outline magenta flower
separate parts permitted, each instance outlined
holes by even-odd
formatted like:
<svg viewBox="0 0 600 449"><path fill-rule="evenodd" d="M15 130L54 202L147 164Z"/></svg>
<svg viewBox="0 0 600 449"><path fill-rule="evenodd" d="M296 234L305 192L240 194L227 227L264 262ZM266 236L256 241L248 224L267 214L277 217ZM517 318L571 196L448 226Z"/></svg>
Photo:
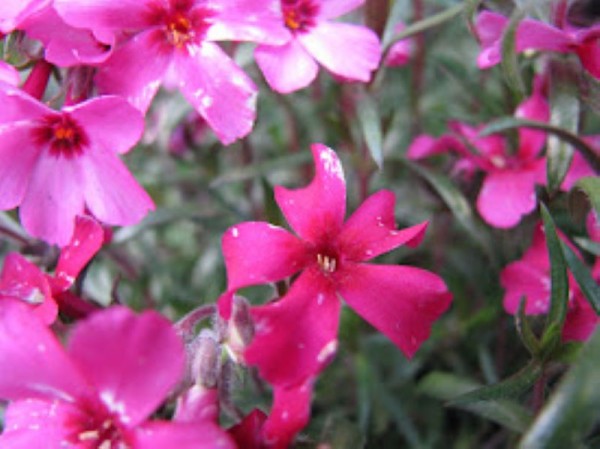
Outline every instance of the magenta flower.
<svg viewBox="0 0 600 449"><path fill-rule="evenodd" d="M287 31L287 37L284 43L276 46L270 45L259 45L255 51L255 59L267 82L273 90L283 93L288 93L308 86L315 78L318 72L318 64L322 65L333 74L346 80L369 82L372 73L378 66L381 56L381 50L379 40L375 33L366 27L349 24L332 22L330 20L355 9L362 4L364 0L281 0L281 21Z"/></svg>
<svg viewBox="0 0 600 449"><path fill-rule="evenodd" d="M410 38L406 38L394 43L387 54L385 61L385 65L389 67L397 67L406 65L411 59L414 49L414 39ZM405 28L405 24L401 22L396 25L394 30L396 34L402 32Z"/></svg>
<svg viewBox="0 0 600 449"><path fill-rule="evenodd" d="M477 209L485 221L492 226L500 228L509 228L518 224L523 216L533 211L536 207L535 184L544 184L546 179L546 159L538 153L544 148L546 136L541 131L519 128L519 145L515 154L511 154L507 141L501 136L495 135L480 137L478 133L482 127L474 127L454 121L450 126L453 133L436 138L428 135L420 135L409 147L407 155L412 159L419 159L447 151L454 151L462 157L459 167L468 171L479 169L486 173L477 201ZM515 116L540 121L548 121L550 113L548 104L541 92L541 83L538 79L533 95L518 106ZM476 149L478 153L473 153L472 148Z"/></svg>
<svg viewBox="0 0 600 449"><path fill-rule="evenodd" d="M146 111L162 82L167 87L177 87L212 128L223 143L228 144L250 132L255 118L256 87L243 71L212 41L223 40L236 40L262 42L279 42L283 35L268 4L264 2L199 0L150 0L107 2L103 0L94 0L83 2L71 0L55 0L55 6L61 16L73 26L86 27L97 33L120 37L121 41L108 61L100 66L96 81L101 92L122 95L142 111Z"/></svg>
<svg viewBox="0 0 600 449"><path fill-rule="evenodd" d="M525 314L532 315L546 314L550 306L550 291L551 287L550 274L550 264L543 227L539 224L536 228L531 246L518 261L512 262L504 268L501 274L501 284L506 291L503 304L506 311L511 314L517 313L521 298L525 297ZM600 320L598 316L581 292L576 282L569 272L569 304L562 335L563 340L567 341L572 340L585 341L590 337ZM594 274L596 278L600 278L600 264L596 264ZM559 237L566 242L565 238L559 232Z"/></svg>
<svg viewBox="0 0 600 449"><path fill-rule="evenodd" d="M538 50L577 54L586 70L596 78L600 78L600 44L598 40L600 36L600 26L596 25L590 28L569 28L561 29L537 20L526 18L519 23L516 34L516 51L520 53L529 50ZM496 65L502 60L501 49L502 36L509 22L508 18L494 12L484 11L477 17L476 28L482 48L477 60L478 66L483 69Z"/></svg>
<svg viewBox="0 0 600 449"><path fill-rule="evenodd" d="M3 0L0 4L0 32L5 33L9 33L16 29L21 22L31 15L44 8L50 4L51 0Z"/></svg>
<svg viewBox="0 0 600 449"><path fill-rule="evenodd" d="M10 401L6 411L4 432L0 437L0 446L6 449L56 447L89 449L112 448L151 449L190 448L235 448L226 433L210 422L176 423L148 419L180 380L184 370L185 356L182 342L168 321L152 310L137 316L126 308L115 307L95 314L75 326L66 348L61 347L58 339L22 304L16 301L1 301L0 306L0 358L7 369L0 370L0 398Z"/></svg>
<svg viewBox="0 0 600 449"><path fill-rule="evenodd" d="M141 114L119 97L100 97L72 106L65 107L58 113L15 87L4 85L0 90L0 101L3 106L0 112L0 209L5 210L20 206L20 216L24 227L31 235L62 246L69 242L73 233L76 216L83 214L86 207L100 221L113 225L128 225L136 223L154 206L151 199L135 180L116 154L128 151L140 138L144 126Z"/></svg>
<svg viewBox="0 0 600 449"><path fill-rule="evenodd" d="M396 230L394 222L394 194L390 191L381 191L369 197L344 224L346 208L346 186L341 165L334 151L318 143L311 147L316 167L316 176L308 187L296 190L275 187L275 198L288 222L298 237L281 228L262 222L246 222L230 228L223 237L223 249L228 276L228 293L220 299L220 314L227 319L231 312L231 292L246 286L278 281L300 273L287 294L278 301L253 308L252 313L255 323L255 336L245 353L246 362L259 367L264 378L275 385L294 385L317 373L329 361L336 350L336 339L340 309L339 295L359 314L391 339L408 357L412 356L424 340L428 338L432 324L449 306L452 297L444 283L436 274L413 267L389 265L372 265L364 263L405 243L415 245L422 239L427 223L423 223L403 230ZM281 357L285 357L286 363L281 363Z"/></svg>

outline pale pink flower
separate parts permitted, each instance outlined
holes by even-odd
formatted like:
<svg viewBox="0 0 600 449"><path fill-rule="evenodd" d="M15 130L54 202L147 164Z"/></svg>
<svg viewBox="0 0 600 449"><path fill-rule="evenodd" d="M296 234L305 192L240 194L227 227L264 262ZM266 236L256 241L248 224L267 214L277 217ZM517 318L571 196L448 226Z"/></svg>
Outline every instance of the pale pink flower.
<svg viewBox="0 0 600 449"><path fill-rule="evenodd" d="M330 20L358 8L365 0L281 0L281 21L287 32L287 37L283 45L259 45L255 51L255 59L269 86L277 92L288 93L306 87L316 78L319 63L333 74L345 80L369 82L372 73L378 66L381 56L381 49L379 39L373 31L363 26L336 22Z"/></svg>
<svg viewBox="0 0 600 449"><path fill-rule="evenodd" d="M65 349L45 324L40 321L19 301L0 301L0 358L7 369L0 370L0 398L9 401L5 416L4 432L0 437L0 446L7 449L28 448L67 448L90 449L94 448L169 449L176 447L184 449L234 449L234 445L225 432L212 422L177 423L149 419L181 379L186 361L182 342L168 321L152 310L138 316L124 307L114 307L97 313L75 325Z"/></svg>
<svg viewBox="0 0 600 449"><path fill-rule="evenodd" d="M275 198L288 222L297 236L282 228L262 222L245 222L230 228L223 237L223 248L228 278L228 292L220 300L220 313L226 320L231 313L231 292L246 286L278 281L300 273L287 294L277 301L252 308L252 314L255 324L255 336L244 355L246 362L257 366L265 379L277 386L295 385L316 374L328 363L336 352L338 324L342 297L355 311L392 340L410 358L429 336L432 323L449 307L451 296L443 280L433 273L409 266L378 265L363 263L404 244L417 245L423 236L427 223L422 223L403 230L396 230L394 216L394 194L387 190L371 195L345 223L346 187L342 167L334 151L320 144L313 144L312 149L316 170L315 177L309 186L295 190L275 187Z"/></svg>
<svg viewBox="0 0 600 449"><path fill-rule="evenodd" d="M121 95L142 111L146 111L161 84L169 88L177 88L211 127L222 142L228 144L250 132L255 118L256 87L243 71L214 41L231 40L262 42L279 42L282 37L269 2L221 0L148 0L107 2L103 0L90 0L83 2L72 0L55 0L55 7L63 18L72 25L89 28L97 34L113 36L120 39L110 59L99 67L96 82L101 92Z"/></svg>
<svg viewBox="0 0 600 449"><path fill-rule="evenodd" d="M6 210L19 206L22 225L32 235L63 247L73 236L76 215L83 215L86 208L100 221L113 225L129 225L139 222L154 206L151 199L135 180L117 155L128 151L139 139L143 130L143 119L140 113L121 98L108 96L96 98L73 106L66 106L59 113L15 87L4 85L0 90L0 102L3 106L0 112L0 210Z"/></svg>

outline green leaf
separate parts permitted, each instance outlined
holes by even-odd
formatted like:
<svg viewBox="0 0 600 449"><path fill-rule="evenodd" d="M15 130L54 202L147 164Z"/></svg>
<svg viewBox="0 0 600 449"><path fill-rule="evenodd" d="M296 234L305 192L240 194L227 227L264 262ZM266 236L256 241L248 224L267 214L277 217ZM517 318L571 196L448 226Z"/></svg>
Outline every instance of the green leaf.
<svg viewBox="0 0 600 449"><path fill-rule="evenodd" d="M600 363L600 332L596 331L588 343L582 350L576 363L566 375L521 441L519 449L560 449L581 447L584 439L593 426L600 418Z"/></svg>
<svg viewBox="0 0 600 449"><path fill-rule="evenodd" d="M516 50L516 35L518 27L521 21L525 16L525 12L520 9L515 9L503 34L501 47L502 59L501 66L508 85L519 101L525 96L526 91L525 84L522 78L518 65L518 60Z"/></svg>
<svg viewBox="0 0 600 449"><path fill-rule="evenodd" d="M600 243L596 242L586 238L577 237L574 239L578 246L595 256L600 258Z"/></svg>
<svg viewBox="0 0 600 449"><path fill-rule="evenodd" d="M600 214L600 177L583 177L576 183L576 187L584 192L590 200L592 206L596 213Z"/></svg>
<svg viewBox="0 0 600 449"><path fill-rule="evenodd" d="M533 332L525 314L525 303L526 305L525 297L522 297L519 303L518 311L515 315L515 322L518 333L521 340L532 356L536 357L540 349L540 342Z"/></svg>
<svg viewBox="0 0 600 449"><path fill-rule="evenodd" d="M477 415L495 422L516 432L522 433L527 429L531 419L530 413L523 407L513 401L502 399L486 401L480 401L460 404L451 401L458 394L465 395L474 390L480 390L482 385L464 377L460 377L454 374L441 372L434 372L429 374L420 382L418 387L420 392L435 398L445 401L450 401L449 405L453 407L468 411Z"/></svg>
<svg viewBox="0 0 600 449"><path fill-rule="evenodd" d="M546 322L546 328L542 339L542 343L549 337L552 327L562 329L567 310L569 290L565 259L564 259L560 240L557 234L555 226L551 216L543 203L540 208L544 226L544 229L550 262L551 291L550 306Z"/></svg>
<svg viewBox="0 0 600 449"><path fill-rule="evenodd" d="M383 137L381 125L381 120L379 116L378 108L374 99L366 93L364 93L357 106L358 119L360 124L365 142L373 159L380 170L383 165Z"/></svg>
<svg viewBox="0 0 600 449"><path fill-rule="evenodd" d="M596 312L596 313L600 315L600 287L596 281L592 276L589 269L585 265L568 245L562 243L563 254L569 269L575 278L582 292Z"/></svg>
<svg viewBox="0 0 600 449"><path fill-rule="evenodd" d="M594 149L586 142L571 132L547 123L537 121L521 119L513 117L504 117L493 121L486 126L478 135L485 136L490 134L502 132L521 127L543 130L551 134L555 135L574 146L582 155L592 167L596 171L600 171L600 157L596 154Z"/></svg>

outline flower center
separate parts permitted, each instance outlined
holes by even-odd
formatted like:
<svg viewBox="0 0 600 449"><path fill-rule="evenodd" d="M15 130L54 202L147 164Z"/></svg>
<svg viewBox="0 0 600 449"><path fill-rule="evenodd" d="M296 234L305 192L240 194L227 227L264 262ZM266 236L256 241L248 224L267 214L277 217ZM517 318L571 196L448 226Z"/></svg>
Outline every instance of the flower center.
<svg viewBox="0 0 600 449"><path fill-rule="evenodd" d="M123 427L117 416L108 411L102 404L86 401L82 404L81 414L74 417L73 427L74 431L69 438L70 442L81 448L90 449L132 449L131 437L126 428Z"/></svg>
<svg viewBox="0 0 600 449"><path fill-rule="evenodd" d="M306 32L315 25L315 18L319 11L318 5L311 0L281 0L282 11L286 27L294 32Z"/></svg>
<svg viewBox="0 0 600 449"><path fill-rule="evenodd" d="M166 21L166 33L168 42L179 49L195 38L195 32L189 19L181 13L176 13Z"/></svg>
<svg viewBox="0 0 600 449"><path fill-rule="evenodd" d="M317 262L320 268L324 273L329 274L335 272L338 266L338 262L336 257L328 254L317 253Z"/></svg>
<svg viewBox="0 0 600 449"><path fill-rule="evenodd" d="M41 123L33 131L33 137L36 144L41 145L50 145L50 155L57 157L75 158L81 155L88 144L88 138L81 126L66 113L58 115L50 115L41 119Z"/></svg>

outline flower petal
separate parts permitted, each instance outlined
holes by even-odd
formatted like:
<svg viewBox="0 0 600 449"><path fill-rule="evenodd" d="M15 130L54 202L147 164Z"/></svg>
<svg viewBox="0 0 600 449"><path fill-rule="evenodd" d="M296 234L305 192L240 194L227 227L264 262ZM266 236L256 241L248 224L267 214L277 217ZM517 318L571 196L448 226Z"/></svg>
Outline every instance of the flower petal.
<svg viewBox="0 0 600 449"><path fill-rule="evenodd" d="M505 291L503 302L504 308L507 312L513 315L517 313L521 299L525 298L525 313L528 315L542 314L547 313L549 307L550 293L550 280L548 271L538 266L523 260L519 260L509 264L501 271L500 282Z"/></svg>
<svg viewBox="0 0 600 449"><path fill-rule="evenodd" d="M250 449L263 449L262 438L262 428L267 416L261 409L255 409L243 418L243 420L232 427L228 429L228 433L232 436L239 448Z"/></svg>
<svg viewBox="0 0 600 449"><path fill-rule="evenodd" d="M299 43L296 39L292 39L284 45L278 46L270 46L262 45L257 47L254 54L256 62L270 87L274 90L281 93L289 93L306 87L313 82L317 75L319 67L316 62Z"/></svg>
<svg viewBox="0 0 600 449"><path fill-rule="evenodd" d="M343 15L361 6L366 0L328 0L320 2L320 6L319 15L320 18L335 18Z"/></svg>
<svg viewBox="0 0 600 449"><path fill-rule="evenodd" d="M534 81L534 91L531 96L520 104L515 112L515 117L543 122L548 122L550 118L550 108L542 92L542 85L543 81L539 78ZM535 157L542 149L546 140L546 133L542 131L525 128L519 128L519 145L518 154L521 159L527 159Z"/></svg>
<svg viewBox="0 0 600 449"><path fill-rule="evenodd" d="M101 225L97 221L90 217L82 216L77 216L76 221L74 234L69 244L62 249L59 258L56 269L56 273L53 285L55 289L61 292L69 288L73 283L81 271L102 246L104 239L104 231Z"/></svg>
<svg viewBox="0 0 600 449"><path fill-rule="evenodd" d="M27 306L20 301L5 298L0 303L0 357L3 367L11 367L0 370L0 398L8 400L16 400L32 398L62 399L71 400L86 393L88 385L49 329Z"/></svg>
<svg viewBox="0 0 600 449"><path fill-rule="evenodd" d="M342 166L335 152L331 149L321 144L313 144L311 148L315 165L315 176L312 181L307 187L291 190L279 186L275 186L275 198L287 221L295 232L301 237L306 240L319 243L338 234L342 226L346 208L346 186Z"/></svg>
<svg viewBox="0 0 600 449"><path fill-rule="evenodd" d="M418 245L423 237L428 223L426 222L401 230L396 229L394 214L395 197L393 192L383 189L367 198L345 223L337 240L340 252L348 259L354 261L362 261L371 259L379 255L390 251L405 243L413 247Z"/></svg>
<svg viewBox="0 0 600 449"><path fill-rule="evenodd" d="M104 96L95 98L72 107L67 107L63 110L69 113L85 130L90 140L108 150L120 153L126 153L138 142L142 135L144 128L144 119L141 113L120 97L114 96Z"/></svg>
<svg viewBox="0 0 600 449"><path fill-rule="evenodd" d="M35 265L30 262L18 253L9 253L5 258L4 265L0 274L0 299L8 297L19 300L31 306L31 308L44 324L51 324L56 318L58 310L57 306L51 295L50 287L45 274Z"/></svg>
<svg viewBox="0 0 600 449"><path fill-rule="evenodd" d="M487 223L498 228L509 228L517 225L523 216L533 211L536 207L535 184L545 169L545 160L541 159L534 162L530 168L516 170L498 170L490 172L485 178L477 200L477 209Z"/></svg>
<svg viewBox="0 0 600 449"><path fill-rule="evenodd" d="M20 215L23 226L32 236L43 239L50 243L63 246L69 242L73 234L76 215L81 214L84 208L83 195L81 189L83 182L81 171L77 159L70 159L48 155L42 155L38 160L31 177L29 187L20 208Z"/></svg>
<svg viewBox="0 0 600 449"><path fill-rule="evenodd" d="M416 267L356 264L347 268L343 281L338 284L338 291L348 304L353 309L373 326L383 333L397 345L407 357L411 358L423 342L429 337L432 324L449 307L452 297L443 280L439 276Z"/></svg>
<svg viewBox="0 0 600 449"><path fill-rule="evenodd" d="M254 84L241 68L215 44L209 42L205 42L200 45L188 46L188 52L177 52L172 75L185 97L210 126L223 144L227 145L239 138L246 136L253 128L256 112L256 100L257 90Z"/></svg>
<svg viewBox="0 0 600 449"><path fill-rule="evenodd" d="M86 28L94 30L100 29L117 30L135 30L145 27L149 1L145 0L120 0L117 2L110 0L78 0L76 3L71 0L54 0L53 6L65 21L75 27Z"/></svg>
<svg viewBox="0 0 600 449"><path fill-rule="evenodd" d="M0 108L0 123L23 121L32 122L46 115L56 114L56 112L46 106L17 87L9 84L2 84L0 87L0 104L2 104L2 108Z"/></svg>
<svg viewBox="0 0 600 449"><path fill-rule="evenodd" d="M377 35L371 30L365 27L345 23L319 22L317 26L306 33L298 35L300 42L316 60L331 72L346 79L367 82L371 79L371 73L378 67L381 56L381 47Z"/></svg>
<svg viewBox="0 0 600 449"><path fill-rule="evenodd" d="M147 110L162 81L171 60L171 54L162 50L157 44L157 39L162 39L157 30L149 30L136 35L122 46L114 50L112 56L99 67L95 80L100 92L104 94L114 94L124 97L134 106L142 112Z"/></svg>
<svg viewBox="0 0 600 449"><path fill-rule="evenodd" d="M600 322L600 318L585 298L579 294L575 298L566 316L561 338L565 341L587 341L591 336Z"/></svg>
<svg viewBox="0 0 600 449"><path fill-rule="evenodd" d="M174 448L183 449L236 449L236 445L231 438L225 431L215 424L208 421L204 421L187 423L160 421L154 421L145 423L136 429L135 443L135 449L170 449Z"/></svg>
<svg viewBox="0 0 600 449"><path fill-rule="evenodd" d="M0 61L0 81L6 83L13 86L17 86L20 82L20 77L19 73L13 66L9 64L4 61Z"/></svg>
<svg viewBox="0 0 600 449"><path fill-rule="evenodd" d="M251 312L255 325L255 336L243 355L248 364L257 366L262 377L271 384L277 386L292 386L318 374L331 359L337 348L337 332L341 305L330 285L325 282L321 274L314 269L305 272L296 280L287 294L275 302L252 308Z"/></svg>
<svg viewBox="0 0 600 449"><path fill-rule="evenodd" d="M101 221L113 225L130 225L138 223L149 211L154 209L153 201L137 182L122 161L113 153L99 146L93 146L80 160L84 178L82 186L86 204L93 215Z"/></svg>
<svg viewBox="0 0 600 449"><path fill-rule="evenodd" d="M278 281L292 275L304 267L307 261L307 251L302 241L284 229L262 222L247 222L236 225L227 230L223 237L222 246L227 272L229 290L234 290L247 286Z"/></svg>
<svg viewBox="0 0 600 449"><path fill-rule="evenodd" d="M79 322L72 332L68 347L69 354L96 387L102 400L109 410L120 415L122 422L132 426L141 422L154 411L180 379L183 373L185 357L182 341L175 332L170 322L154 311L148 311L138 316L124 307L112 307L92 315L89 319Z"/></svg>

